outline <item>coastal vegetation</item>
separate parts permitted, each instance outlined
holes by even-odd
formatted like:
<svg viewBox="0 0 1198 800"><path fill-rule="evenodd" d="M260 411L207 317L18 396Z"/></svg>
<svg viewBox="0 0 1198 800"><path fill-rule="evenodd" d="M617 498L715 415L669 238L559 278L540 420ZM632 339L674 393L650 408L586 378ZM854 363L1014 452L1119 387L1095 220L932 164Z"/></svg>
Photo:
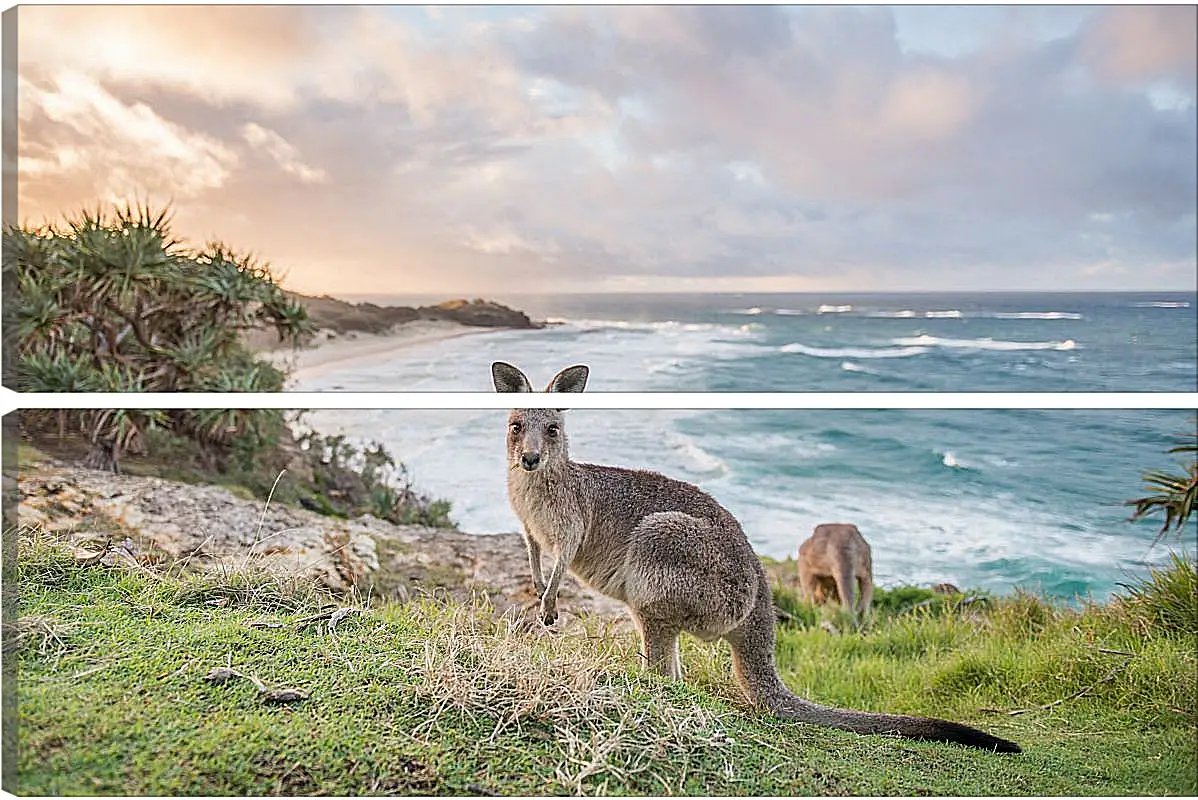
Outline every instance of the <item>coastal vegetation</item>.
<svg viewBox="0 0 1198 800"><path fill-rule="evenodd" d="M1167 451L1172 454L1188 454L1188 460L1180 466L1181 471L1155 470L1144 474L1145 489L1151 493L1141 497L1127 501L1126 505L1134 506L1132 520L1157 515L1165 517L1157 538L1158 542L1170 533L1180 535L1198 504L1198 432L1189 432L1180 443ZM1198 428L1198 418L1194 424Z"/></svg>
<svg viewBox="0 0 1198 800"><path fill-rule="evenodd" d="M268 266L217 241L196 250L172 235L169 212L129 205L111 210L82 211L58 225L7 227L3 233L3 278L10 301L5 304L5 380L22 392L273 392L282 390L287 374L246 345L247 335L270 330L277 344L298 345L316 329L303 303L278 285ZM276 409L195 409L22 410L22 435L51 453L64 454L91 467L236 486L259 498L297 504L339 517L367 513L395 522L451 527L448 502L425 497L414 488L405 468L378 442L359 450L342 438L297 432L299 417Z"/></svg>
<svg viewBox="0 0 1198 800"><path fill-rule="evenodd" d="M15 388L26 392L266 392L282 390L285 375L254 356L240 341L241 332L264 325L274 328L280 341L294 341L312 329L302 308L286 297L264 265L217 242L193 250L171 235L169 214L129 205L109 213L83 211L60 226L6 228L2 237L5 280L13 292L4 326L13 338ZM116 470L125 452L144 450L150 429L161 429L193 441L211 464L219 465L239 449L257 451L278 435L280 413L231 409L125 410L62 411L43 421L82 432L92 446L87 460L92 466Z"/></svg>

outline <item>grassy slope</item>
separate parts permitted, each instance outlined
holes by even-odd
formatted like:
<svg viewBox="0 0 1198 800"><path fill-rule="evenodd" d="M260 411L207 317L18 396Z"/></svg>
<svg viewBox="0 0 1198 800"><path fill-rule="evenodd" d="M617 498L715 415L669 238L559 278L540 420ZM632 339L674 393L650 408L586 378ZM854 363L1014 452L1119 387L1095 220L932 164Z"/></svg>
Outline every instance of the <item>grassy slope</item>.
<svg viewBox="0 0 1198 800"><path fill-rule="evenodd" d="M38 540L24 537L19 561L22 593L19 657L19 784L4 787L25 794L355 794L359 793L514 794L1001 794L1195 794L1195 644L1184 635L1164 636L1112 607L1065 614L1020 597L974 619L961 613L900 617L864 634L833 636L817 629L784 629L778 651L788 685L823 702L949 717L986 727L1025 746L1022 756L999 756L955 746L866 737L767 719L745 708L735 696L726 647L683 640L687 684L669 685L636 669L632 637L608 634L593 620L584 636L552 635L472 608L429 601L377 607L342 620L335 631L293 625L329 600L311 592L292 596L251 580L244 588L164 577L119 567L85 566ZM205 682L209 669L230 665L272 685L308 689L309 700L269 706L249 681ZM1014 717L978 709L1027 707L1070 696L1094 683L1088 695ZM1099 648L1135 653L1123 671L1124 657ZM251 628L262 620L287 627Z"/></svg>

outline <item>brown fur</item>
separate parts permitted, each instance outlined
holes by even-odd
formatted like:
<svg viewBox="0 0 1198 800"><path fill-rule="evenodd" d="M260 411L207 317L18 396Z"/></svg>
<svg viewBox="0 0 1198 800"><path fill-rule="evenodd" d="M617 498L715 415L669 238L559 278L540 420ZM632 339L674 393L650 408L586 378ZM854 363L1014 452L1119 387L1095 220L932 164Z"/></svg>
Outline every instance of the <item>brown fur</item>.
<svg viewBox="0 0 1198 800"><path fill-rule="evenodd" d="M856 620L860 620L870 612L873 589L871 548L854 524L828 523L816 526L812 535L800 545L798 553L798 569L801 589L805 600L810 603L825 603L833 593L842 605Z"/></svg>
<svg viewBox="0 0 1198 800"><path fill-rule="evenodd" d="M774 663L775 615L766 574L736 518L697 486L652 472L573 462L570 458L562 410L514 408L509 414L507 440L509 502L523 525L534 587L541 597L540 618L548 626L556 620L558 590L567 570L598 591L625 603L641 635L645 663L660 674L681 679L678 636L684 630L706 641L722 638L731 644L735 677L749 702L784 718L869 734L892 734L913 738L956 742L991 750L1019 752L1016 744L957 723L927 718L849 711L815 704L791 693L781 681ZM527 376L508 363L492 364L493 385L499 392L532 392ZM563 369L548 385L549 392L582 392L589 374L585 365ZM540 558L544 550L555 557L548 580L544 576Z"/></svg>

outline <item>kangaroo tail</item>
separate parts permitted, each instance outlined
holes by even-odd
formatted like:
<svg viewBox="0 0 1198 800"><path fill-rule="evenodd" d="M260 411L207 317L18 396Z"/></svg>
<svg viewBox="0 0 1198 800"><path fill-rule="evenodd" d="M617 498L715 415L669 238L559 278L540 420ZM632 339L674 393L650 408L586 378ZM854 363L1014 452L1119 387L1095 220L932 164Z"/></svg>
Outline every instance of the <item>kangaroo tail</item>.
<svg viewBox="0 0 1198 800"><path fill-rule="evenodd" d="M753 704L764 707L779 718L800 721L865 734L902 736L906 738L956 743L1002 753L1019 753L1022 749L1015 743L962 724L934 718L872 713L841 709L820 705L798 697L787 689L779 676L774 663L774 617L769 589L763 578L764 591L760 592L755 608L738 628L725 635L732 647L734 671L742 690Z"/></svg>
<svg viewBox="0 0 1198 800"><path fill-rule="evenodd" d="M779 718L806 722L863 734L891 735L914 739L948 742L1004 753L1020 753L1021 749L1018 744L963 724L935 718L861 712L834 708L810 702L796 696L783 688L782 692L761 696L758 701Z"/></svg>

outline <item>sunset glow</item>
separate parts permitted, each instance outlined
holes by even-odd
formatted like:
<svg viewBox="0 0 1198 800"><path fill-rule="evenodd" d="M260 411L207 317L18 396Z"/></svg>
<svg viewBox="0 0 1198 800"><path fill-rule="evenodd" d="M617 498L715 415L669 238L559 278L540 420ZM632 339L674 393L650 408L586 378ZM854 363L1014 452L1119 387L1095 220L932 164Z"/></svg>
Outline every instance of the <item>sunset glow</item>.
<svg viewBox="0 0 1198 800"><path fill-rule="evenodd" d="M21 6L19 16L19 220L39 222L99 203L139 199L175 207L176 233L197 243L214 236L271 263L290 289L338 294L600 291L1050 290L1193 289L1198 263L1198 129L1194 7L636 7Z"/></svg>

